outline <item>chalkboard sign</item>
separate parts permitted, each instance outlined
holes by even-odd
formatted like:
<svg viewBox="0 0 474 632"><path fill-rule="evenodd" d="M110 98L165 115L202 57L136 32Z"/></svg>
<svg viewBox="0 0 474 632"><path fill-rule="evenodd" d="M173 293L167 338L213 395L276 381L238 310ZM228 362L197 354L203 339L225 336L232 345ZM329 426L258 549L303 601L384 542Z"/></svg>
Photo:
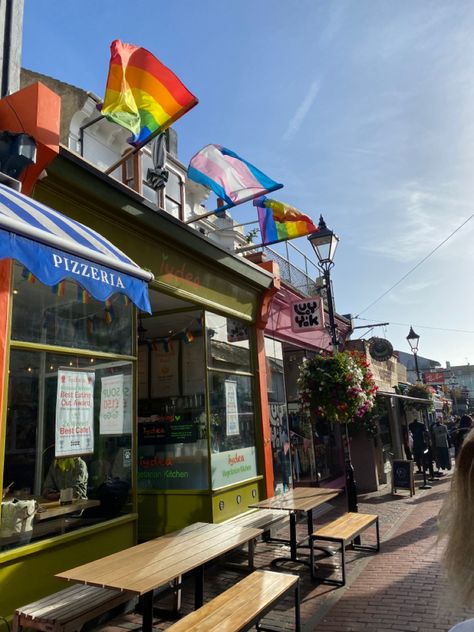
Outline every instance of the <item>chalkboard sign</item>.
<svg viewBox="0 0 474 632"><path fill-rule="evenodd" d="M415 493L414 476L414 462L410 460L394 460L392 464L392 493L396 493L398 489L408 489L411 497Z"/></svg>

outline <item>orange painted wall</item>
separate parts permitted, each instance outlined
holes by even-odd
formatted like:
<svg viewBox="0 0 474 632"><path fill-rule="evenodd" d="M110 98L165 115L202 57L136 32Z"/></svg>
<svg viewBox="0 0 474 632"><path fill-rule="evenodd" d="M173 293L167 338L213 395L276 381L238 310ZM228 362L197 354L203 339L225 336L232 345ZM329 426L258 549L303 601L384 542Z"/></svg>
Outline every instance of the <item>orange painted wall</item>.
<svg viewBox="0 0 474 632"><path fill-rule="evenodd" d="M29 167L25 171L22 177L22 192L28 195L32 193L33 187L41 173L56 156L59 151L60 118L61 102L60 96L41 83L35 83L20 90L0 100L0 130L16 133L25 132L34 138L37 144L37 155L36 164Z"/></svg>
<svg viewBox="0 0 474 632"><path fill-rule="evenodd" d="M262 413L262 424L263 446L264 468L265 476L266 496L271 498L274 494L274 479L273 460L271 440L271 429L269 409L266 354L265 349L265 329L268 319L270 305L274 296L278 291L280 287L280 277L278 264L273 261L259 261L258 265L272 274L274 278L272 286L264 293L260 307L260 312L256 324L257 365L258 371L259 391Z"/></svg>

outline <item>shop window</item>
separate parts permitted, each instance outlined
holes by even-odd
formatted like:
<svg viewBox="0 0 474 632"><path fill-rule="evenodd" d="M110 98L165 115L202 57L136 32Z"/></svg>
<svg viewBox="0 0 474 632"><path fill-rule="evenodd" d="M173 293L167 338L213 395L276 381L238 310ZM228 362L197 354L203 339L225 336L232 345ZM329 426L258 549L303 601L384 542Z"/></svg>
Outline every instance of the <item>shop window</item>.
<svg viewBox="0 0 474 632"><path fill-rule="evenodd" d="M206 326L209 345L209 367L218 369L242 371L250 371L250 352L249 327L242 321L207 312L206 315Z"/></svg>
<svg viewBox="0 0 474 632"><path fill-rule="evenodd" d="M214 489L255 477L257 473L255 442L254 389L254 378L251 371L249 327L242 321L206 312L205 319L207 336L208 364L209 415L211 432L211 454L212 488Z"/></svg>
<svg viewBox="0 0 474 632"><path fill-rule="evenodd" d="M0 527L0 548L9 548L99 522L131 511L133 386L131 362L90 356L12 349L10 355L5 454L3 477L4 494ZM27 512L34 507L35 512L30 519L26 514L14 513L18 510ZM84 501L80 506L74 500Z"/></svg>
<svg viewBox="0 0 474 632"><path fill-rule="evenodd" d="M292 483L292 474L290 440L285 384L282 343L270 338L265 338L265 347L267 367L267 378L272 451L273 459L274 485L274 491L276 495L287 491Z"/></svg>
<svg viewBox="0 0 474 632"><path fill-rule="evenodd" d="M143 319L140 330L139 350L138 421L138 488L143 489L208 489L208 458L207 419L205 401L205 363L202 312L194 310L155 315Z"/></svg>
<svg viewBox="0 0 474 632"><path fill-rule="evenodd" d="M14 264L13 293L14 292L11 340L95 351L103 351L123 355L132 355L132 321L133 307L127 296L120 294L113 295L104 303L96 300L73 281L66 280L51 288L39 283L22 265Z"/></svg>
<svg viewBox="0 0 474 632"><path fill-rule="evenodd" d="M254 401L251 377L227 373L209 372L211 439L212 488L214 489L255 477L257 473L255 441L255 432Z"/></svg>

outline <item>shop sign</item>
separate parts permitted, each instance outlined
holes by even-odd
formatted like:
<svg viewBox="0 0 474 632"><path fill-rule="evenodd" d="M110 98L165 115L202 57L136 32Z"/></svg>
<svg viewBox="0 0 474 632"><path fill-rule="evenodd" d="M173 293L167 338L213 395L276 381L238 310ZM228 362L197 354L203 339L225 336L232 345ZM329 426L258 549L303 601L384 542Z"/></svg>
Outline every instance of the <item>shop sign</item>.
<svg viewBox="0 0 474 632"><path fill-rule="evenodd" d="M225 380L225 390L226 412L226 436L239 435L239 418L237 396L237 382L230 380Z"/></svg>
<svg viewBox="0 0 474 632"><path fill-rule="evenodd" d="M101 384L101 393L100 414L99 418L101 435L122 435L125 431L125 409L127 406L127 416L130 412L130 403L126 404L125 395L124 374L120 374L102 377ZM127 384L127 394L131 393Z"/></svg>
<svg viewBox="0 0 474 632"><path fill-rule="evenodd" d="M252 478L257 475L256 456L255 446L216 453L212 454L211 458L212 476L212 482L213 488L218 488Z"/></svg>
<svg viewBox="0 0 474 632"><path fill-rule="evenodd" d="M156 420L138 423L138 439L140 445L162 445L180 443L193 443L198 440L198 425L184 418L180 415L169 415L165 416L161 416Z"/></svg>
<svg viewBox="0 0 474 632"><path fill-rule="evenodd" d="M292 331L296 332L322 330L325 326L325 316L322 298L318 296L303 300L293 301L290 306L291 316L291 325Z"/></svg>
<svg viewBox="0 0 474 632"><path fill-rule="evenodd" d="M55 432L55 457L63 457L94 453L94 434L93 430L94 408L94 391L95 373L88 371L65 369L59 369L56 405Z"/></svg>
<svg viewBox="0 0 474 632"><path fill-rule="evenodd" d="M444 384L445 382L445 374L442 372L427 372L423 374L423 376L426 384Z"/></svg>

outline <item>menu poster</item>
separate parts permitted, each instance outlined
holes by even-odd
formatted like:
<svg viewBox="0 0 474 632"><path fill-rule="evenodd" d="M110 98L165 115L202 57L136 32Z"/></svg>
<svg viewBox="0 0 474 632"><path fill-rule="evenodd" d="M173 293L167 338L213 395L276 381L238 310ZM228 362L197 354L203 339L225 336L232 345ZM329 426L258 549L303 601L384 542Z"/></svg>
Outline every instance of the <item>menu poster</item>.
<svg viewBox="0 0 474 632"><path fill-rule="evenodd" d="M151 394L151 398L162 398L179 396L179 366L178 362L179 358L179 345L170 341L166 347L162 349L153 349L151 353L151 373L152 377Z"/></svg>
<svg viewBox="0 0 474 632"><path fill-rule="evenodd" d="M95 373L88 371L65 369L58 369L58 378L55 425L55 457L63 457L90 454L94 452L94 435L93 430L94 408L94 391Z"/></svg>
<svg viewBox="0 0 474 632"><path fill-rule="evenodd" d="M120 435L124 433L124 375L122 374L101 377L101 396L99 422L101 435Z"/></svg>
<svg viewBox="0 0 474 632"><path fill-rule="evenodd" d="M239 419L238 414L237 391L237 382L230 380L225 380L225 390L226 412L226 432L227 436L235 435L239 435Z"/></svg>

